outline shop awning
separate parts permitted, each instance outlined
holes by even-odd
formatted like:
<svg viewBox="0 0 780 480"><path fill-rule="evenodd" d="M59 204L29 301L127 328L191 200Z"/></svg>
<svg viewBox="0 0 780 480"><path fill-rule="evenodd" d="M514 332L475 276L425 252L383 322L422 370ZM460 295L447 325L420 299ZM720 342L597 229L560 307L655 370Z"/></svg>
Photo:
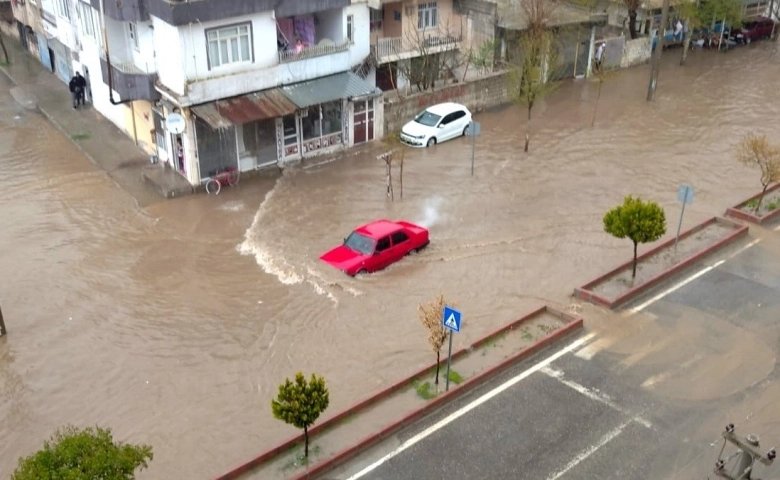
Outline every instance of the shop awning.
<svg viewBox="0 0 780 480"><path fill-rule="evenodd" d="M381 91L352 72L344 72L339 74L318 78L313 80L281 87L286 97L300 108L306 108L311 106L336 100L379 95Z"/></svg>
<svg viewBox="0 0 780 480"><path fill-rule="evenodd" d="M214 129L218 129L260 120L280 117L294 113L297 109L296 105L289 100L280 89L276 88L221 100L192 107L192 111L200 118L205 121Z"/></svg>

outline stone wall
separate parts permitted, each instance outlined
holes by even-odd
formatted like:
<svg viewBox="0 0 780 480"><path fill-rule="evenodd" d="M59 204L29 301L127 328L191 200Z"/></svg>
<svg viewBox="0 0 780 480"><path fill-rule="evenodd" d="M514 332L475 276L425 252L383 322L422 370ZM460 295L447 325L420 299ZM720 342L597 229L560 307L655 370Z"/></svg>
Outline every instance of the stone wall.
<svg viewBox="0 0 780 480"><path fill-rule="evenodd" d="M492 74L470 82L448 85L432 91L414 93L403 97L391 97L389 92L385 95L384 106L384 135L397 133L403 125L412 119L421 111L427 107L432 105L451 101L463 104L474 113L509 103L507 79L506 73L501 72Z"/></svg>
<svg viewBox="0 0 780 480"><path fill-rule="evenodd" d="M650 60L652 51L652 38L649 36L626 41L620 64L620 68L626 68L645 63Z"/></svg>

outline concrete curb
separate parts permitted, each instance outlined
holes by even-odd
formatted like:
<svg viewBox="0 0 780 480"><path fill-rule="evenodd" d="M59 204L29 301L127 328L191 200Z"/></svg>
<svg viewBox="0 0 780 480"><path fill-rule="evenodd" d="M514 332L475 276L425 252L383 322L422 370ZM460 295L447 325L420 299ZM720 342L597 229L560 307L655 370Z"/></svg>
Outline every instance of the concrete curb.
<svg viewBox="0 0 780 480"><path fill-rule="evenodd" d="M680 239L685 238L715 223L722 223L734 227L734 232L658 274L647 281L626 291L612 300L606 298L592 291L591 288L618 273L631 267L632 261L626 262L582 286L574 289L574 297L613 309L635 298L704 257L734 242L748 233L748 227L721 217L712 217L706 221L680 234ZM638 257L638 263L673 245L676 241L672 238Z"/></svg>
<svg viewBox="0 0 780 480"><path fill-rule="evenodd" d="M761 193L759 193L734 206L727 209L725 215L755 224L762 225L780 217L780 207L760 217L748 212L745 212L739 209L744 207L749 203L761 197ZM765 195L771 193L775 192L780 189L780 182L766 190Z"/></svg>
<svg viewBox="0 0 780 480"><path fill-rule="evenodd" d="M381 430L361 440L354 445L312 466L294 478L298 479L309 478L313 475L318 475L343 463L360 452L397 431L404 426L463 394L486 381L513 364L549 346L564 337L582 328L584 323L582 318L545 305L479 339L472 344L453 353L453 360L465 355L495 338L546 312L568 321L566 325L561 327L497 365L467 380L456 388L429 401L422 407L391 423ZM436 366L435 362L430 365L340 412L327 420L316 425L309 430L310 441L323 432L338 425L342 421L368 408L404 388L408 388L413 381L428 374ZM233 480L289 450L303 441L302 433L272 448L243 464L216 478L215 480ZM446 358L439 363L446 364Z"/></svg>

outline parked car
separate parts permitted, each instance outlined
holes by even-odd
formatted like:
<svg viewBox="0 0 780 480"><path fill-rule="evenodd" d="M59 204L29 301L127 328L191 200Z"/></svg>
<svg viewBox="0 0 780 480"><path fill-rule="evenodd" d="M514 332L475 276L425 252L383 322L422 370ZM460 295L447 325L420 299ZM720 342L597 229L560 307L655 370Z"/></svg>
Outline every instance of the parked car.
<svg viewBox="0 0 780 480"><path fill-rule="evenodd" d="M415 147L428 147L467 134L472 117L471 113L465 106L455 103L442 103L430 107L416 116L414 120L404 125L400 134L400 140L405 144Z"/></svg>
<svg viewBox="0 0 780 480"><path fill-rule="evenodd" d="M404 221L393 221L381 219L357 228L347 237L341 245L323 254L320 259L325 262L351 276L359 274L370 273L384 268L411 253L425 248L429 243L429 233L426 228Z"/></svg>
<svg viewBox="0 0 780 480"><path fill-rule="evenodd" d="M765 38L770 38L773 33L775 26L775 22L768 18L760 17L755 20L747 22L743 25L741 29L733 29L732 32L734 33L733 37L736 42L748 44L753 41Z"/></svg>

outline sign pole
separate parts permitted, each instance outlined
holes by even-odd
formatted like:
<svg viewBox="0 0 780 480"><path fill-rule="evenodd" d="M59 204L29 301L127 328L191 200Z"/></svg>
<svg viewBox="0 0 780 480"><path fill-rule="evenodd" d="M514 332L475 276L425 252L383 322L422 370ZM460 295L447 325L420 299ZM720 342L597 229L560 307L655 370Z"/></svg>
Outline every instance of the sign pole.
<svg viewBox="0 0 780 480"><path fill-rule="evenodd" d="M694 190L690 185L680 185L678 189L678 201L682 202L682 207L676 235L675 240L675 251L676 253L680 234L686 204L693 202Z"/></svg>
<svg viewBox="0 0 780 480"><path fill-rule="evenodd" d="M681 229L683 218L685 208L686 204L687 203L683 202L681 212L680 218L679 220L678 227L675 240L675 251L677 248L677 246Z"/></svg>
<svg viewBox="0 0 780 480"><path fill-rule="evenodd" d="M6 327L5 325L1 307L0 308L0 336L6 335L7 333Z"/></svg>
<svg viewBox="0 0 780 480"><path fill-rule="evenodd" d="M471 176L475 175L474 174L474 169L475 153L475 149L476 131L475 131L473 132L472 133L472 144L471 165Z"/></svg>
<svg viewBox="0 0 780 480"><path fill-rule="evenodd" d="M445 392L449 390L450 373L451 361L452 349L453 337L453 333L451 330L448 335L449 335L449 344L447 362L446 381L445 388Z"/></svg>

